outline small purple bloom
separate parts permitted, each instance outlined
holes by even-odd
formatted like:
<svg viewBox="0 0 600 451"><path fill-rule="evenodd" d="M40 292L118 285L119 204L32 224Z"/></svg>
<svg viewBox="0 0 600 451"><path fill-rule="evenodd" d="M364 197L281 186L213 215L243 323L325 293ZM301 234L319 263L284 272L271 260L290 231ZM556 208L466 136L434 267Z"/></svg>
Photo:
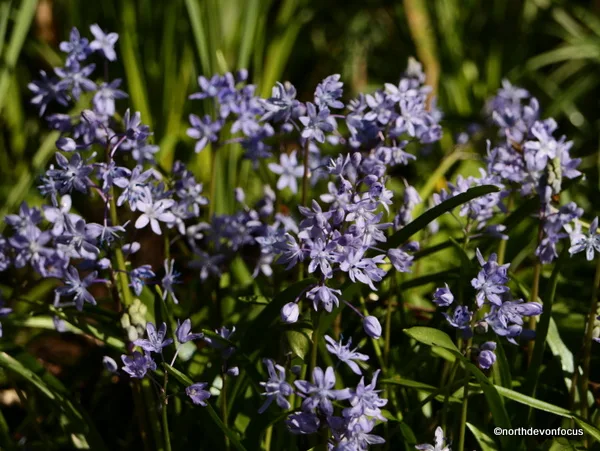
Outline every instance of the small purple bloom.
<svg viewBox="0 0 600 451"><path fill-rule="evenodd" d="M297 322L299 315L299 308L296 302L291 302L284 305L281 310L281 318L283 322L287 324L291 324Z"/></svg>
<svg viewBox="0 0 600 451"><path fill-rule="evenodd" d="M454 297L447 284L445 284L445 287L437 288L434 294L433 301L436 304L441 307L446 307L452 304L454 300Z"/></svg>
<svg viewBox="0 0 600 451"><path fill-rule="evenodd" d="M264 359L263 362L267 367L269 378L266 382L260 382L260 385L264 387L266 391L261 394L267 397L264 403L259 409L258 413L263 413L274 400L280 408L287 410L291 407L290 403L287 399L293 392L291 385L286 382L286 378L285 369L281 365L275 364L273 360L269 359Z"/></svg>
<svg viewBox="0 0 600 451"><path fill-rule="evenodd" d="M148 370L156 370L156 364L148 352L144 354L135 350L131 356L123 355L121 358L124 364L123 370L133 378L144 378Z"/></svg>
<svg viewBox="0 0 600 451"><path fill-rule="evenodd" d="M95 39L90 43L89 47L94 51L100 51L108 61L115 61L117 58L116 53L114 47L119 37L117 33L111 33L105 34L102 30L97 24L90 25L90 30L94 36Z"/></svg>
<svg viewBox="0 0 600 451"><path fill-rule="evenodd" d="M191 341L203 338L205 334L201 333L191 333L191 321L188 317L183 323L179 324L176 330L176 335L177 341L181 344Z"/></svg>
<svg viewBox="0 0 600 451"><path fill-rule="evenodd" d="M172 339L165 339L167 329L167 325L163 322L158 330L152 322L147 322L146 328L148 339L138 339L133 342L135 345L140 347L147 352L161 353L163 348L174 342Z"/></svg>
<svg viewBox="0 0 600 451"><path fill-rule="evenodd" d="M366 334L370 337L374 339L378 339L381 337L382 329L381 325L377 318L373 316L367 316L363 318L363 327Z"/></svg>
<svg viewBox="0 0 600 451"><path fill-rule="evenodd" d="M332 400L344 400L350 398L351 394L348 389L338 390L334 390L335 382L335 375L332 367L328 367L325 372L320 367L315 367L312 376L313 383L302 380L295 381L296 388L301 392L301 396L305 398L302 404L303 411L314 411L317 407L324 415L333 415L333 409Z"/></svg>
<svg viewBox="0 0 600 451"><path fill-rule="evenodd" d="M196 383L186 388L186 392L187 396L191 399L194 404L203 406L207 406L206 400L212 396L209 391L205 390L205 387L209 384L205 383Z"/></svg>
<svg viewBox="0 0 600 451"><path fill-rule="evenodd" d="M285 187L289 187L292 193L296 194L298 191L298 186L297 179L302 177L304 173L303 166L298 164L296 153L296 151L292 151L289 156L283 152L280 156L280 164L274 163L269 163L268 167L271 171L280 176L277 182L277 189L282 191Z"/></svg>
<svg viewBox="0 0 600 451"><path fill-rule="evenodd" d="M483 369L489 369L493 365L496 360L496 356L494 352L497 346L495 342L486 342L480 347L479 352L477 359L478 365Z"/></svg>
<svg viewBox="0 0 600 451"><path fill-rule="evenodd" d="M71 265L67 270L65 276L65 285L55 289L56 293L60 296L72 296L76 306L80 312L83 308L84 302L87 302L93 305L96 305L96 301L92 295L88 290L88 287L96 280L97 272L93 272L81 279L76 268Z"/></svg>
<svg viewBox="0 0 600 451"><path fill-rule="evenodd" d="M355 374L361 375L362 371L358 365L354 360L365 361L369 360L369 356L356 351L358 348L351 349L352 340L350 337L344 346L342 339L338 343L331 337L327 335L324 337L327 342L326 348L331 354L336 356L340 361L346 363Z"/></svg>

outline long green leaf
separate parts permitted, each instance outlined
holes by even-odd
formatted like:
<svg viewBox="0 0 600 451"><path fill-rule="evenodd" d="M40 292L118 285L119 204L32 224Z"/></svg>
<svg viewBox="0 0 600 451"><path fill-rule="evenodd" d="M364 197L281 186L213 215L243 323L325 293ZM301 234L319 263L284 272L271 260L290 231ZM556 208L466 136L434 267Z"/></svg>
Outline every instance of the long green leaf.
<svg viewBox="0 0 600 451"><path fill-rule="evenodd" d="M18 360L6 353L0 351L0 366L15 375L24 379L37 389L39 393L52 402L60 409L69 420L67 426L72 435L74 446L80 449L84 449L105 450L106 448L100 435L87 415L82 411L78 410L74 403L69 400L67 391L58 380L48 373L31 357L23 353L23 358L28 359L28 365L27 367ZM38 372L44 372L43 378L36 374Z"/></svg>
<svg viewBox="0 0 600 451"><path fill-rule="evenodd" d="M388 241L380 247L387 249L397 247L401 245L405 242L412 236L425 228L429 224L445 213L452 210L457 207L474 199L490 193L498 192L499 188L493 185L484 185L472 188L465 192L448 199L427 211L390 237Z"/></svg>

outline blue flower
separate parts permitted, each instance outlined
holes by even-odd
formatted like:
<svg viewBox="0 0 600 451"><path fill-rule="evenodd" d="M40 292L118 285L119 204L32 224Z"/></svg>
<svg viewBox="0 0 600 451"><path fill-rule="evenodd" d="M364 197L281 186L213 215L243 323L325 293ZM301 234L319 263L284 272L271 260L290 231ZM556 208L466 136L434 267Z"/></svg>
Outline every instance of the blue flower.
<svg viewBox="0 0 600 451"><path fill-rule="evenodd" d="M62 52L68 53L67 61L72 60L82 61L86 59L91 52L89 45L89 39L80 37L80 33L76 27L73 27L70 33L69 37L69 41L64 41L60 43L59 47Z"/></svg>
<svg viewBox="0 0 600 451"><path fill-rule="evenodd" d="M146 285L146 279L152 279L156 276L152 269L151 265L146 264L138 267L129 272L130 281L130 285L133 289L136 296L140 296L144 286Z"/></svg>
<svg viewBox="0 0 600 451"><path fill-rule="evenodd" d="M493 365L496 360L496 356L494 352L497 346L495 342L485 342L479 349L477 357L477 361L480 368L484 369L488 369Z"/></svg>
<svg viewBox="0 0 600 451"><path fill-rule="evenodd" d="M331 354L336 356L340 361L346 363L355 374L361 375L362 371L358 365L354 360L366 361L370 358L366 355L356 351L357 348L351 349L352 340L350 337L344 346L341 338L339 342L337 342L331 337L325 334L325 339L327 342L326 348Z"/></svg>
<svg viewBox="0 0 600 451"><path fill-rule="evenodd" d="M335 128L330 121L330 113L328 108L321 108L318 113L315 107L312 103L308 102L306 105L307 111L307 115L298 117L303 126L304 124L304 128L301 134L304 139L313 139L321 143L325 143L325 137L324 133L332 132Z"/></svg>
<svg viewBox="0 0 600 451"><path fill-rule="evenodd" d="M176 330L176 335L177 341L181 344L191 341L203 338L205 334L201 333L191 333L191 321L188 317L183 323L179 324Z"/></svg>
<svg viewBox="0 0 600 451"><path fill-rule="evenodd" d="M132 356L121 355L121 359L124 364L123 370L133 378L144 378L148 370L156 370L156 364L148 352L144 354L137 351L133 351Z"/></svg>
<svg viewBox="0 0 600 451"><path fill-rule="evenodd" d="M148 322L146 326L147 339L138 339L133 342L135 345L140 347L147 352L161 353L163 348L174 342L172 339L165 339L167 329L167 325L163 322L158 330L152 322Z"/></svg>
<svg viewBox="0 0 600 451"><path fill-rule="evenodd" d="M216 142L218 139L218 133L221 129L223 124L220 120L213 122L209 115L204 116L202 119L194 114L190 114L189 119L192 127L187 129L187 134L190 138L198 140L195 146L195 152L198 153L202 151L210 142Z"/></svg>
<svg viewBox="0 0 600 451"><path fill-rule="evenodd" d="M442 428L438 426L435 431L435 445L428 444L424 444L416 445L415 448L422 451L450 451L450 447L444 445L445 440Z"/></svg>
<svg viewBox="0 0 600 451"><path fill-rule="evenodd" d="M584 235L581 231L581 224L578 220L574 229L569 229L571 245L569 249L571 256L580 252L585 251L587 260L590 261L594 259L594 252L600 252L600 234L598 234L598 216L590 224L588 233Z"/></svg>
<svg viewBox="0 0 600 451"><path fill-rule="evenodd" d="M364 375L355 389L351 391L350 401L351 407L343 410L343 416L347 418L356 418L364 415L375 418L381 421L388 421L382 416L381 408L387 404L388 400L379 397L380 390L375 389L380 370L376 370L373 374L370 384L365 386Z"/></svg>
<svg viewBox="0 0 600 451"><path fill-rule="evenodd" d="M491 254L489 259L486 263L478 248L476 254L482 269L478 274L476 278L472 279L471 284L477 290L476 298L478 306L481 307L485 300L498 306L502 304L501 294L505 293L510 289L505 285L508 281L507 272L509 264L502 265L498 265L496 254Z"/></svg>
<svg viewBox="0 0 600 451"><path fill-rule="evenodd" d="M522 299L512 301L506 300L499 306L493 304L490 312L484 319L492 328L497 335L506 337L510 343L516 344L515 338L522 334L524 321L522 317L533 316L537 316L541 314L543 310L542 304L535 302L530 302L524 303Z"/></svg>
<svg viewBox="0 0 600 451"><path fill-rule="evenodd" d="M102 83L93 98L93 103L96 113L100 115L113 116L115 113L115 100L129 97L124 91L117 89L121 84L122 79L116 79L108 83Z"/></svg>
<svg viewBox="0 0 600 451"><path fill-rule="evenodd" d="M338 80L340 80L340 74L335 74L327 77L319 84L317 86L314 101L317 106L322 109L328 107L338 109L344 108L344 104L338 100L343 94L342 88L344 84Z"/></svg>
<svg viewBox="0 0 600 451"><path fill-rule="evenodd" d="M297 179L302 177L304 173L303 166L298 164L296 155L296 151L292 151L289 156L284 153L281 154L280 159L280 164L274 163L269 163L268 167L271 171L280 176L277 182L277 189L282 191L285 187L289 187L292 193L296 194L298 191L298 186Z"/></svg>
<svg viewBox="0 0 600 451"><path fill-rule="evenodd" d="M433 301L436 304L441 307L446 307L452 304L454 300L454 297L447 284L445 284L445 287L437 288L434 294Z"/></svg>
<svg viewBox="0 0 600 451"><path fill-rule="evenodd" d="M290 402L286 398L290 396L293 392L291 385L286 382L286 377L285 370L281 365L275 364L273 360L269 359L263 359L264 364L266 365L269 376L268 382L260 382L260 385L264 387L266 391L261 394L267 397L264 403L259 409L258 413L263 413L274 400L280 408L288 410L291 406Z"/></svg>
<svg viewBox="0 0 600 451"><path fill-rule="evenodd" d="M89 48L95 51L100 51L108 61L115 61L117 58L116 53L114 47L119 37L117 33L112 32L112 33L105 34L102 30L97 24L90 25L90 30L95 38L90 44Z"/></svg>
<svg viewBox="0 0 600 451"><path fill-rule="evenodd" d="M474 314L469 310L467 306L462 306L458 305L451 317L448 313L443 313L448 322L451 326L463 331L463 335L468 336L472 335L471 326L471 321Z"/></svg>
<svg viewBox="0 0 600 451"><path fill-rule="evenodd" d="M187 396L191 399L194 404L203 406L207 405L206 401L212 394L204 388L209 384L205 383L194 383L193 385L186 387L186 392Z"/></svg>
<svg viewBox="0 0 600 451"><path fill-rule="evenodd" d="M335 382L335 375L332 367L328 367L324 373L320 367L315 367L312 376L313 383L303 380L299 380L295 381L295 386L305 398L302 404L303 411L313 411L318 408L324 415L333 415L333 409L332 400L344 400L350 398L351 394L348 389L338 390L334 390Z"/></svg>

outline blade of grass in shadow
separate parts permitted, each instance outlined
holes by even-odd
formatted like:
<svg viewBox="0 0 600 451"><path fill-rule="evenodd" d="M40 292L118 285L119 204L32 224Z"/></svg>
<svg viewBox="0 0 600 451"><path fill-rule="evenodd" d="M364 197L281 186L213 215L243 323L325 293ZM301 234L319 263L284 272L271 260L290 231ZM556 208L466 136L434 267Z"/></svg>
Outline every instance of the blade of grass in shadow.
<svg viewBox="0 0 600 451"><path fill-rule="evenodd" d="M11 73L14 71L19 55L21 52L25 39L30 28L36 10L37 0L23 0L16 17L10 40L6 49L6 52L3 58L3 63L0 67L0 114L7 98L6 92L9 86Z"/></svg>
<svg viewBox="0 0 600 451"><path fill-rule="evenodd" d="M152 119L148 101L146 85L141 67L139 61L139 54L136 43L135 34L137 28L135 6L130 0L123 3L122 16L123 26L119 41L122 54L122 59L127 79L127 87L131 100L133 108L141 113L141 117L144 123L152 129Z"/></svg>
<svg viewBox="0 0 600 451"><path fill-rule="evenodd" d="M59 132L52 132L46 136L40 147L33 158L31 168L27 171L23 172L14 186L6 200L4 205L0 211L0 217L4 217L17 205L24 200L36 176L46 164L52 155L55 149L55 143L59 136ZM0 224L0 232L2 232L6 224L3 220Z"/></svg>
<svg viewBox="0 0 600 451"><path fill-rule="evenodd" d="M85 447L96 450L107 450L102 438L85 412L79 410L73 402L69 399L67 390L56 378L49 373L36 361L34 357L24 353L17 359L4 352L0 352L0 367L11 373L24 379L36 388L39 393L53 403L67 418L66 428L71 433L71 437L76 448Z"/></svg>

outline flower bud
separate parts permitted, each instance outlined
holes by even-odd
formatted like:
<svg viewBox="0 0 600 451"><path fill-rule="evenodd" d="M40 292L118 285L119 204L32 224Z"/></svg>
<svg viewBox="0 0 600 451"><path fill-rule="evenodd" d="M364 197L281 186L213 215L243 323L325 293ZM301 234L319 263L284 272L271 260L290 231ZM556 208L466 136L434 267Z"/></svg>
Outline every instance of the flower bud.
<svg viewBox="0 0 600 451"><path fill-rule="evenodd" d="M237 377L239 374L239 367L235 366L235 367L228 368L226 374L233 377Z"/></svg>
<svg viewBox="0 0 600 451"><path fill-rule="evenodd" d="M109 356L104 356L103 359L103 364L106 370L112 373L118 374L118 368L117 364L114 359Z"/></svg>
<svg viewBox="0 0 600 451"><path fill-rule="evenodd" d="M379 339L382 332L382 328L379 322L376 317L372 316L367 316L363 318L363 327L367 335L375 339Z"/></svg>
<svg viewBox="0 0 600 451"><path fill-rule="evenodd" d="M283 306L281 310L281 318L284 323L291 324L297 322L299 315L299 309L298 305L294 302L290 302Z"/></svg>

